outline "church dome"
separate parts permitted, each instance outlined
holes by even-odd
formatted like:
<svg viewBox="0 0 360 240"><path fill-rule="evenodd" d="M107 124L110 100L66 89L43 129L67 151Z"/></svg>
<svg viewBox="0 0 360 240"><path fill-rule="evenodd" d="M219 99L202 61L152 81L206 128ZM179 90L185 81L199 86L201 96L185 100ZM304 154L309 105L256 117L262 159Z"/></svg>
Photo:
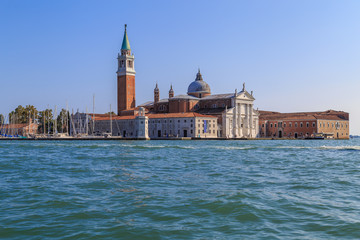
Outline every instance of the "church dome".
<svg viewBox="0 0 360 240"><path fill-rule="evenodd" d="M186 92L190 95L192 95L197 94L195 95L201 94L205 94L207 95L211 93L209 85L204 81L203 80L202 76L199 70L196 76L196 80L191 83L188 88L188 92Z"/></svg>

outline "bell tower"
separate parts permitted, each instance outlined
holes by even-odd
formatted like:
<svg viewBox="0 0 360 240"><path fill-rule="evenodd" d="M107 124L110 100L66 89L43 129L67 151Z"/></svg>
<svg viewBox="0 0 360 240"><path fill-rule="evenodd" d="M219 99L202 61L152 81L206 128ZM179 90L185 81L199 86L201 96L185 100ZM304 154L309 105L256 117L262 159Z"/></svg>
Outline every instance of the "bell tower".
<svg viewBox="0 0 360 240"><path fill-rule="evenodd" d="M127 34L127 26L125 23L125 30L121 50L121 54L118 54L117 86L117 101L118 115L121 115L121 112L124 111L130 110L135 108L135 75L134 60L134 56L131 52L131 50Z"/></svg>
<svg viewBox="0 0 360 240"><path fill-rule="evenodd" d="M156 82L156 86L154 90L154 103L157 103L158 102L160 98L158 85Z"/></svg>

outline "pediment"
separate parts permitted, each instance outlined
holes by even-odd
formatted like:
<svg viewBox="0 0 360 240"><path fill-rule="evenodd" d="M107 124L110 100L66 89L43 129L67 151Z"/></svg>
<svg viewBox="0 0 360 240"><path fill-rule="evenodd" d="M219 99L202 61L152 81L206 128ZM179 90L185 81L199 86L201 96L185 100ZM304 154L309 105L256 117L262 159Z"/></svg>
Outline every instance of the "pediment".
<svg viewBox="0 0 360 240"><path fill-rule="evenodd" d="M242 91L239 93L238 94L236 98L241 100L245 100L254 101L255 99L252 95L245 90L246 91Z"/></svg>

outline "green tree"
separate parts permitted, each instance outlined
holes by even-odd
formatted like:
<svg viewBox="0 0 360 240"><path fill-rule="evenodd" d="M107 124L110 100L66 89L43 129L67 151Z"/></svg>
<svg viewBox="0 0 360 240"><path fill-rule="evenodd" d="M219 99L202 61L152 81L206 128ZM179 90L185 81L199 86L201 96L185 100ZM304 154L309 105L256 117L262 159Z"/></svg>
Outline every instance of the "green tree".
<svg viewBox="0 0 360 240"><path fill-rule="evenodd" d="M34 119L34 118L37 119L38 117L38 112L36 108L32 105L27 105L25 109L23 106L19 105L16 109L9 114L9 121L10 119L12 123L29 123L29 118Z"/></svg>
<svg viewBox="0 0 360 240"><path fill-rule="evenodd" d="M60 133L64 133L70 128L69 123L69 112L67 110L63 109L62 109L59 114L57 118L57 131Z"/></svg>
<svg viewBox="0 0 360 240"><path fill-rule="evenodd" d="M38 129L40 133L46 133L44 134L53 133L53 116L52 109L46 109L44 110L39 112L39 125Z"/></svg>
<svg viewBox="0 0 360 240"><path fill-rule="evenodd" d="M26 119L24 119L25 115L25 108L20 105L15 109L15 110L9 113L9 122L12 123L25 123L26 121Z"/></svg>
<svg viewBox="0 0 360 240"><path fill-rule="evenodd" d="M32 105L27 105L25 109L26 117L28 123L29 121L28 122L30 116L31 119L38 119L39 115L38 110Z"/></svg>
<svg viewBox="0 0 360 240"><path fill-rule="evenodd" d="M112 116L115 116L117 114L112 111L104 114L109 115L110 115L110 112Z"/></svg>
<svg viewBox="0 0 360 240"><path fill-rule="evenodd" d="M4 122L5 118L3 114L0 114L0 125L4 124Z"/></svg>

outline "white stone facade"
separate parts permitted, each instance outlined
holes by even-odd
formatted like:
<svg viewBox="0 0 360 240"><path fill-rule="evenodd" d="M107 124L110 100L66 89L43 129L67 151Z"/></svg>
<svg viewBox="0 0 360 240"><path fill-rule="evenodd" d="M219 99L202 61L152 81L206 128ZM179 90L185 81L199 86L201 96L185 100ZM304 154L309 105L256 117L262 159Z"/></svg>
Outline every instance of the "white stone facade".
<svg viewBox="0 0 360 240"><path fill-rule="evenodd" d="M253 109L253 103L255 99L248 92L243 90L243 91L235 95L232 99L232 108L227 109L223 112L222 117L222 138L254 138L259 137L259 113Z"/></svg>
<svg viewBox="0 0 360 240"><path fill-rule="evenodd" d="M152 138L177 137L210 138L217 138L217 128L218 130L217 121L217 117L187 117L165 118L151 118L149 121L149 137Z"/></svg>

